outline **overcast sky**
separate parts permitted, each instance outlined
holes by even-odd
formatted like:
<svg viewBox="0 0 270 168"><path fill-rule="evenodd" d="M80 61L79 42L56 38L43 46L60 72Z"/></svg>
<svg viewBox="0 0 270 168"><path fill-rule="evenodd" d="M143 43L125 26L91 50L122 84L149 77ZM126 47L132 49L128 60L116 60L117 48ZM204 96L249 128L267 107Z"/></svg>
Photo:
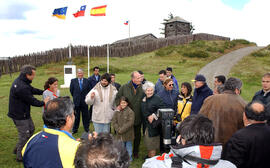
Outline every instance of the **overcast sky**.
<svg viewBox="0 0 270 168"><path fill-rule="evenodd" d="M65 47L70 43L74 45L99 45L113 42L128 37L128 26L124 25L125 20L130 20L131 36L152 33L159 38L164 36L160 34L162 26L163 18L167 18L170 11L174 16L179 16L193 24L195 28L194 33L209 33L229 37L232 39L243 38L256 43L261 46L270 45L270 24L269 20L270 12L270 0L69 0L0 0L0 57L6 57L47 50L54 48ZM90 8L107 4L107 9L106 16L101 17L96 17L90 16ZM56 8L64 7L68 6L66 19L62 20L52 16L52 12ZM81 5L86 5L86 12L84 17L74 18L72 14L79 10Z"/></svg>

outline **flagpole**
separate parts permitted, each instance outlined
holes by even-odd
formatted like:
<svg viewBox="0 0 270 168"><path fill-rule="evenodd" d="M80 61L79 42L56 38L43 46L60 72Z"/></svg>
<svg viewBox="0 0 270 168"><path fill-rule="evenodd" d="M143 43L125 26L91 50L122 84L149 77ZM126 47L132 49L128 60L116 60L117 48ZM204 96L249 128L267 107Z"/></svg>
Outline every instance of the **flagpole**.
<svg viewBox="0 0 270 168"><path fill-rule="evenodd" d="M128 20L129 30L129 47L130 45L130 20Z"/></svg>
<svg viewBox="0 0 270 168"><path fill-rule="evenodd" d="M87 46L87 50L88 58L88 78L90 75L90 50L89 46Z"/></svg>
<svg viewBox="0 0 270 168"><path fill-rule="evenodd" d="M109 73L109 44L107 44L107 73Z"/></svg>
<svg viewBox="0 0 270 168"><path fill-rule="evenodd" d="M69 59L68 64L71 65L72 65L71 51L71 44L70 42L69 49Z"/></svg>

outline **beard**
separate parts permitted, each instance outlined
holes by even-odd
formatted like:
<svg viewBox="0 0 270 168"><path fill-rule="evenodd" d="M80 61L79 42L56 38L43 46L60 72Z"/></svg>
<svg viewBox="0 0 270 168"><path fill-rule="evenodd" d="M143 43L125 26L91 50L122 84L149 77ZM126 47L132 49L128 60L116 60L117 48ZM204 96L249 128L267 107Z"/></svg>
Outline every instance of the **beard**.
<svg viewBox="0 0 270 168"><path fill-rule="evenodd" d="M101 84L102 87L106 87L110 84L104 85L106 84Z"/></svg>

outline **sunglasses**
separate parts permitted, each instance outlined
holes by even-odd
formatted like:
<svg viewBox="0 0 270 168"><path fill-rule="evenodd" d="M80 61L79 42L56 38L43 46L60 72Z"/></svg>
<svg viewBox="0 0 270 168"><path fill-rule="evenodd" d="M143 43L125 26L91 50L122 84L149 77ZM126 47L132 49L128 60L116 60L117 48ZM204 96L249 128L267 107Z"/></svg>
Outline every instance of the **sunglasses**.
<svg viewBox="0 0 270 168"><path fill-rule="evenodd" d="M174 86L174 84L170 84L167 86Z"/></svg>

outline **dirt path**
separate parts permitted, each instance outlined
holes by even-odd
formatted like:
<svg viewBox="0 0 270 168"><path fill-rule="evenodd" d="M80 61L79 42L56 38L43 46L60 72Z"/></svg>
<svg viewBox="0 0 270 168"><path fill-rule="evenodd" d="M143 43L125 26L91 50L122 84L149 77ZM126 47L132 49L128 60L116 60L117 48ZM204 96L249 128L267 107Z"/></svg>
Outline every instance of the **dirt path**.
<svg viewBox="0 0 270 168"><path fill-rule="evenodd" d="M224 55L217 59L209 63L205 66L199 71L199 74L203 74L206 77L209 87L213 89L214 85L213 83L214 81L214 77L218 75L223 75L227 77L232 67L240 60L245 56L249 55L251 53L256 50L260 49L262 47L252 46L251 47L247 47L236 50Z"/></svg>

